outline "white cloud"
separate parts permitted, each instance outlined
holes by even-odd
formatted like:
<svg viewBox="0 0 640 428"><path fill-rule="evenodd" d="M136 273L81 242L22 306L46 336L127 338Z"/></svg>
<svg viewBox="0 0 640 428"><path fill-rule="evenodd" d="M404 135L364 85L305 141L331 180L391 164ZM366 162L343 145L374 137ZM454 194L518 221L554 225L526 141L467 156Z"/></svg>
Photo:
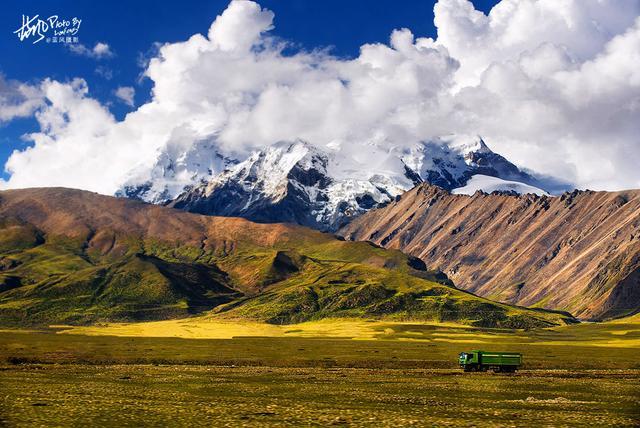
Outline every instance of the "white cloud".
<svg viewBox="0 0 640 428"><path fill-rule="evenodd" d="M97 42L93 48L89 48L82 44L69 44L67 45L72 52L78 55L85 56L91 58L98 59L109 58L115 55L107 43Z"/></svg>
<svg viewBox="0 0 640 428"><path fill-rule="evenodd" d="M438 29L438 42L446 46L452 56L460 60L461 66L456 75L460 85L476 84L482 72L493 63L497 61L515 60L523 53L536 49L546 42L559 47L566 47L571 57L578 63L591 59L601 52L610 39L630 27L640 12L640 4L634 0L503 0L494 7L488 16L476 10L468 0L440 0L434 7L436 25Z"/></svg>
<svg viewBox="0 0 640 428"><path fill-rule="evenodd" d="M111 80L113 77L114 73L112 69L111 68L100 65L94 70L95 73L100 76L107 80Z"/></svg>
<svg viewBox="0 0 640 428"><path fill-rule="evenodd" d="M31 135L36 146L13 154L6 166L11 175L8 186L63 185L111 193L130 177L152 166L162 148L177 144L187 150L190 144L214 137L227 154L243 154L282 139L301 138L319 146L348 146L351 152L365 153L372 143L392 151L435 136L452 133L481 134L496 149L522 166L571 181L581 187L608 189L640 186L639 110L640 106L640 0L502 0L488 16L475 10L468 0L440 0L435 9L438 39L416 38L406 28L392 32L389 44L363 44L358 58L338 59L322 51L283 54L284 42L270 36L274 15L253 2L236 0L213 22L207 36L196 34L184 42L164 44L150 61L144 75L153 81L153 98L117 123L105 107L88 97L86 84L45 81L40 89L47 95L47 106L37 109L42 131Z"/></svg>
<svg viewBox="0 0 640 428"><path fill-rule="evenodd" d="M2 74L0 74L0 123L12 120L15 118L31 116L35 110L43 105L43 98L41 93L37 87L23 83L11 80L6 80Z"/></svg>
<svg viewBox="0 0 640 428"><path fill-rule="evenodd" d="M262 33L273 28L272 22L275 15L270 11L264 10L257 4L251 1L233 1L223 13L215 19L215 24L211 26L208 33L208 37L213 48L223 51L246 51L260 42L259 38Z"/></svg>
<svg viewBox="0 0 640 428"><path fill-rule="evenodd" d="M564 178L582 187L605 189L640 187L640 173L635 166L640 160L639 122L640 85L638 80L640 67L640 2L628 0L519 0L503 0L487 16L473 10L469 2L460 0L441 0L435 7L438 39L461 64L456 76L456 85L460 92L452 98L463 113L463 119L452 125L459 129L480 133L493 142L493 147L515 162L538 171Z"/></svg>
<svg viewBox="0 0 640 428"><path fill-rule="evenodd" d="M114 93L116 97L120 99L122 102L131 107L135 106L134 105L135 89L129 86L124 86L122 87L118 87Z"/></svg>

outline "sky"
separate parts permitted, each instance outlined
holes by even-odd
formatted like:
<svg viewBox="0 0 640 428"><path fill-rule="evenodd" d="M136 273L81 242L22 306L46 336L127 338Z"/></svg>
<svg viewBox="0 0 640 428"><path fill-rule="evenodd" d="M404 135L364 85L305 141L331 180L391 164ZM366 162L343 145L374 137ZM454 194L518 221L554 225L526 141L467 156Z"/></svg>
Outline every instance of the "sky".
<svg viewBox="0 0 640 428"><path fill-rule="evenodd" d="M133 109L114 95L119 87L134 87L136 106L150 100L152 85L148 79L139 79L143 70L141 61L153 54L157 43L177 42L186 39L196 32L206 33L214 18L228 6L228 0L191 0L182 2L149 0L123 1L24 1L10 0L0 15L0 29L4 29L5 37L0 37L0 72L5 78L25 82L36 82L47 77L65 82L79 76L87 81L91 96L108 105L116 117L120 118ZM343 57L357 57L360 46L365 43L387 41L392 29L406 27L420 35L435 37L436 31L433 21L433 6L436 1L346 0L267 0L260 3L276 14L274 35L290 41L302 49L329 48L333 54ZM37 44L21 41L12 33L21 26L22 15L48 17L53 15L82 18L78 35L79 43L92 48L97 43L107 43L114 53L112 57L98 59L75 54L64 46L47 44L46 40ZM33 118L24 118L0 125L0 164L4 165L12 151L26 147L31 144L20 137L38 126ZM474 1L477 8L487 11L495 4L494 0ZM10 175L0 169L0 177L7 179Z"/></svg>
<svg viewBox="0 0 640 428"><path fill-rule="evenodd" d="M4 165L0 187L62 185L112 193L128 179L147 173L162 150L184 150L206 138L215 138L223 152L238 155L284 139L302 138L320 146L376 144L389 148L408 147L418 141L452 133L481 134L493 149L530 171L563 179L581 188L612 189L640 187L640 71L640 0L533 0L471 1L264 0L259 2L197 1L142 1L9 1L0 17L0 53L0 163ZM76 44L33 43L33 36L21 41L16 33L25 15L45 18L56 14L62 19L81 18Z"/></svg>

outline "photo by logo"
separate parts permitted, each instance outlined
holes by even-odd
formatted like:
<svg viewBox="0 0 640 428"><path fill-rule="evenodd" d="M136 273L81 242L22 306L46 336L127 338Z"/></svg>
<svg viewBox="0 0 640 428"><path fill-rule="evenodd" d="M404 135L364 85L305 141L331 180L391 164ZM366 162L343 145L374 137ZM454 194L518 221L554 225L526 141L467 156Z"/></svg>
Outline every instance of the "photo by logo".
<svg viewBox="0 0 640 428"><path fill-rule="evenodd" d="M79 43L78 33L83 19L76 17L69 19L62 19L57 15L53 15L45 19L40 18L40 14L32 17L26 15L22 15L22 25L14 32L21 42L33 39L32 45L44 40L48 43Z"/></svg>

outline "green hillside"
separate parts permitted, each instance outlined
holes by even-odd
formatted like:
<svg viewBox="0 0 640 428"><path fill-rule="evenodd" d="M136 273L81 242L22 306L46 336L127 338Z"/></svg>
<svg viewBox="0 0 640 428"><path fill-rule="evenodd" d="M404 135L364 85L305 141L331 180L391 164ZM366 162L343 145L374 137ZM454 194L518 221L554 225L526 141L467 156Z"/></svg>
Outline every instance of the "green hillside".
<svg viewBox="0 0 640 428"><path fill-rule="evenodd" d="M0 326L18 326L59 323L82 324L110 321L160 320L203 314L227 319L240 318L279 324L286 324L331 317L349 317L396 320L425 320L450 321L489 327L527 328L570 322L572 318L564 314L518 308L489 301L456 289L444 275L425 270L422 263L397 251L386 250L367 243L347 242L297 226L256 224L241 219L200 216L166 208L67 189L32 189L0 192Z"/></svg>

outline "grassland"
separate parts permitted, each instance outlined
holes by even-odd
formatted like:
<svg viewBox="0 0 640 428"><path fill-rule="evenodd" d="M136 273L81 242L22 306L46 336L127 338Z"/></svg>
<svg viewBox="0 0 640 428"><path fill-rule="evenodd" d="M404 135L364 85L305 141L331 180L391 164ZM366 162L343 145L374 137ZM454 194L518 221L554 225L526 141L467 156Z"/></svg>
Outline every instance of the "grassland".
<svg viewBox="0 0 640 428"><path fill-rule="evenodd" d="M327 320L280 326L262 323L209 320L205 316L188 319L140 323L127 323L90 326L65 326L36 330L0 330L0 362L9 360L36 363L145 364L190 364L253 365L288 367L328 366L335 367L426 368L456 368L456 354L466 349L516 350L525 354L525 369L640 369L640 323L634 320L605 323L590 323L524 331L520 330L477 328L457 324L380 322L357 319Z"/></svg>
<svg viewBox="0 0 640 428"><path fill-rule="evenodd" d="M0 330L0 421L10 426L56 425L151 426L324 426L328 425L351 426L637 426L640 422L640 359L638 355L640 324L636 319L599 324L585 324L524 331L473 328L454 324L374 322L359 320L328 320L284 326L255 323L234 323L195 318L189 320L32 330ZM524 369L513 375L463 372L456 367L457 352L478 349L521 351L525 357Z"/></svg>
<svg viewBox="0 0 640 428"><path fill-rule="evenodd" d="M3 392L0 402L0 417L6 425L19 426L356 426L555 426L637 426L640 416L638 404L639 381L636 373L625 371L601 371L573 372L549 371L523 372L513 376L478 374L470 376L451 370L425 370L229 367L191 366L72 366L22 367L0 372Z"/></svg>

